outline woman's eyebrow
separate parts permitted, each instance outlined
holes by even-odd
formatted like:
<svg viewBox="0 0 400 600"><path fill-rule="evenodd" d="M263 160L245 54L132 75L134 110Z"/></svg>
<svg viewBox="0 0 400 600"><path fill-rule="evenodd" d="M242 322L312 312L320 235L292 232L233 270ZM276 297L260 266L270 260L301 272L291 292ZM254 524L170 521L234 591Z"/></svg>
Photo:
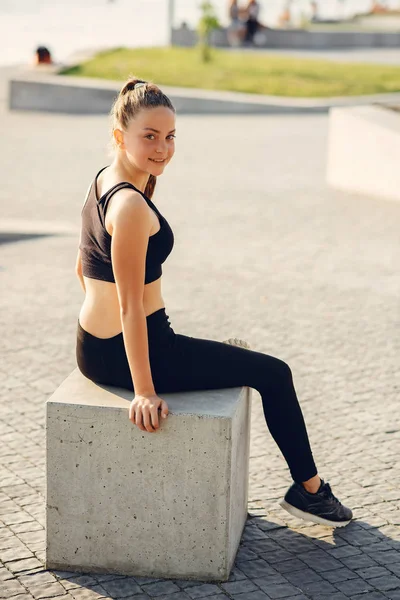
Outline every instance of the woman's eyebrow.
<svg viewBox="0 0 400 600"><path fill-rule="evenodd" d="M160 131L150 127L146 127L144 128L143 129L143 130L147 130L152 131L156 133L161 133ZM169 132L170 133L172 133L176 131L176 129L174 129Z"/></svg>

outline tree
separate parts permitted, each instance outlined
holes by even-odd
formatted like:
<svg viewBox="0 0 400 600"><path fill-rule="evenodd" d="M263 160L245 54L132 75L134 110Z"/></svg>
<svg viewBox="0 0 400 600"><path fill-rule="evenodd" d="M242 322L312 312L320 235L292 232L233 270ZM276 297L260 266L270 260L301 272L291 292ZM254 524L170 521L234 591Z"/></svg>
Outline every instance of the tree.
<svg viewBox="0 0 400 600"><path fill-rule="evenodd" d="M210 35L213 30L220 28L220 24L211 1L205 0L199 5L202 12L202 15L198 24L199 44L203 62L208 62L211 60L210 45Z"/></svg>

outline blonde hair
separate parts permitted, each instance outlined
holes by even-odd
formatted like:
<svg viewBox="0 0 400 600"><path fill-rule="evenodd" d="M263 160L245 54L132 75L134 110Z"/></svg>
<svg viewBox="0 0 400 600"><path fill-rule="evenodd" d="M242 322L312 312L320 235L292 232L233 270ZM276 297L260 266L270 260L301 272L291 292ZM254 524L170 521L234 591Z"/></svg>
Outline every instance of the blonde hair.
<svg viewBox="0 0 400 600"><path fill-rule="evenodd" d="M129 76L113 103L110 113L112 124L112 131L116 128L126 130L130 120L135 118L141 110L155 108L160 106L164 106L176 113L175 109L169 98L162 92L158 86L151 82L147 82L134 76ZM153 196L157 178L154 175L150 175L144 194L150 198ZM117 146L112 135L110 150L113 152ZM139 83L145 84L135 89L135 85Z"/></svg>

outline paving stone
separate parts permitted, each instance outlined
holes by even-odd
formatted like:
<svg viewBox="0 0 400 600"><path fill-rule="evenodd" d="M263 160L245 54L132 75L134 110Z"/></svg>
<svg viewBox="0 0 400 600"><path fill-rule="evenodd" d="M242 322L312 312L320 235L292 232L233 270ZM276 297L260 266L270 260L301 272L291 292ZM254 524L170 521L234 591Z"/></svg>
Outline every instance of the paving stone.
<svg viewBox="0 0 400 600"><path fill-rule="evenodd" d="M170 598L174 600L188 600L189 597L183 592L176 592L178 593L162 596L158 596L159 600L162 600ZM142 593L140 594L132 595L125 598L123 599L126 600L148 600L148 598L147 594ZM105 598L107 597L106 595Z"/></svg>
<svg viewBox="0 0 400 600"><path fill-rule="evenodd" d="M345 557L340 559L342 563L350 569L358 569L370 567L377 566L377 562L367 555L366 554L356 555L357 556Z"/></svg>
<svg viewBox="0 0 400 600"><path fill-rule="evenodd" d="M51 583L47 582L49 583L45 583L37 585L30 585L29 591L36 600L41 600L39 599L46 598L55 597L61 595L65 595L66 591L61 584L57 582L55 583Z"/></svg>
<svg viewBox="0 0 400 600"><path fill-rule="evenodd" d="M348 600L348 597L343 594L344 593L338 592L334 592L336 593L322 594L317 594L317 596L318 600Z"/></svg>
<svg viewBox="0 0 400 600"><path fill-rule="evenodd" d="M250 548L244 546L240 546L238 550L236 555L235 564L240 564L241 562L246 561L253 559L257 559L258 557L256 553L251 550L250 549Z"/></svg>
<svg viewBox="0 0 400 600"><path fill-rule="evenodd" d="M8 569L14 573L18 573L26 571L37 567L42 568L42 563L34 557L26 559L9 562L7 564Z"/></svg>
<svg viewBox="0 0 400 600"><path fill-rule="evenodd" d="M68 594L75 600L99 600L105 597L109 597L109 596L102 586L98 585L99 586L92 586L89 588L83 587L79 588L75 588L68 590Z"/></svg>
<svg viewBox="0 0 400 600"><path fill-rule="evenodd" d="M236 594L253 591L258 589L254 582L248 579L241 580L232 582L221 583L221 588L231 595Z"/></svg>
<svg viewBox="0 0 400 600"><path fill-rule="evenodd" d="M368 580L368 582L378 590L383 591L400 588L400 579L392 574L392 576L388 575L385 575L380 577L375 577Z"/></svg>
<svg viewBox="0 0 400 600"><path fill-rule="evenodd" d="M176 584L171 581L166 580L164 581L160 581L153 583L148 584L144 584L141 586L144 592L148 594L151 597L155 597L159 595L165 594L169 594L181 590ZM186 592L188 593L193 588L187 588Z"/></svg>
<svg viewBox="0 0 400 600"><path fill-rule="evenodd" d="M335 558L338 559L344 558L349 556L353 556L359 554L361 554L361 550L358 548L349 545L345 545L345 546L338 547L336 548L328 549L325 551Z"/></svg>
<svg viewBox="0 0 400 600"><path fill-rule="evenodd" d="M287 579L283 576L279 574L275 574L277 575L272 575L258 578L254 578L252 581L261 589L267 593L268 593L268 589L272 586L282 585L288 583Z"/></svg>
<svg viewBox="0 0 400 600"><path fill-rule="evenodd" d="M264 590L269 597L274 600L281 598L287 598L294 595L299 592L298 588L297 588L290 584L270 584L267 589Z"/></svg>
<svg viewBox="0 0 400 600"><path fill-rule="evenodd" d="M33 553L25 547L19 544L18 546L2 552L2 556L1 558L4 564L13 561L18 561L27 558L32 559L30 558L35 558Z"/></svg>
<svg viewBox="0 0 400 600"><path fill-rule="evenodd" d="M362 578L368 580L375 577L387 576L391 576L391 572L387 569L381 566L375 566L373 567L369 567L364 569L360 569L356 571L357 575L358 575Z"/></svg>
<svg viewBox="0 0 400 600"><path fill-rule="evenodd" d="M194 586L188 587L185 591L187 595L194 599L213 595L221 593L221 589L217 585L213 584L203 583L205 584Z"/></svg>
<svg viewBox="0 0 400 600"><path fill-rule="evenodd" d="M132 577L127 579L120 579L107 581L103 581L101 585L106 591L106 592L112 596L121 597L137 594L142 592L141 588Z"/></svg>
<svg viewBox="0 0 400 600"><path fill-rule="evenodd" d="M383 565L390 565L394 563L400 563L400 552L393 550L388 550L390 551L381 552L377 552L377 553L373 555L374 560L380 564Z"/></svg>
<svg viewBox="0 0 400 600"><path fill-rule="evenodd" d="M31 586L36 585L52 583L56 583L57 579L53 573L42 569L42 570L29 574L27 573L22 573L18 575L18 579L23 585L29 589Z"/></svg>
<svg viewBox="0 0 400 600"><path fill-rule="evenodd" d="M353 596L349 599L352 600L387 600L387 596L385 596L381 593L376 591L374 592L370 592L365 594Z"/></svg>
<svg viewBox="0 0 400 600"><path fill-rule="evenodd" d="M248 592L239 594L233 594L232 597L235 600L270 600L270 596L268 596L263 592L261 590L257 590L257 591Z"/></svg>
<svg viewBox="0 0 400 600"><path fill-rule="evenodd" d="M240 568L234 565L230 573L229 577L228 582L241 580L247 578L246 576Z"/></svg>
<svg viewBox="0 0 400 600"><path fill-rule="evenodd" d="M347 596L365 593L373 589L371 585L364 580L360 578L355 578L357 579L352 579L341 582L336 582L334 585L342 592Z"/></svg>
<svg viewBox="0 0 400 600"><path fill-rule="evenodd" d="M162 579L158 578L147 577L141 576L134 576L134 578L139 585L145 584L148 583L153 583L159 581L163 581Z"/></svg>
<svg viewBox="0 0 400 600"><path fill-rule="evenodd" d="M334 594L338 590L333 585L326 581L318 581L314 582L305 583L301 585L301 591L313 598L322 595Z"/></svg>
<svg viewBox="0 0 400 600"><path fill-rule="evenodd" d="M18 581L13 579L14 580L6 580L0 581L0 598L8 600L10 598L17 595L17 594L21 594L26 592L26 590Z"/></svg>
<svg viewBox="0 0 400 600"><path fill-rule="evenodd" d="M277 575L277 571L270 566L265 560L259 559L255 559L239 563L239 567L242 572L248 577L253 578L258 577L262 577L268 575Z"/></svg>
<svg viewBox="0 0 400 600"><path fill-rule="evenodd" d="M185 591L175 592L175 593L158 596L157 597L158 600L190 600L190 597ZM135 600L143 597L143 600L148 600L148 596L143 594L141 595L129 596L128 598ZM208 600L212 599L217 598L217 595L213 595L211 596L207 596ZM222 596L226 595L222 593L218 595L220 600Z"/></svg>
<svg viewBox="0 0 400 600"><path fill-rule="evenodd" d="M292 559L288 560L285 560L281 562L277 562L273 565L275 569L281 573L293 572L305 569L305 563L304 563L298 559Z"/></svg>
<svg viewBox="0 0 400 600"><path fill-rule="evenodd" d="M289 560L293 558L292 554L283 549L280 549L275 551L269 552L265 552L259 553L259 556L265 560L270 564L274 564L280 562Z"/></svg>
<svg viewBox="0 0 400 600"><path fill-rule="evenodd" d="M325 571L321 573L322 577L331 583L334 583L340 581L345 581L349 579L357 578L359 576L363 576L358 572L353 571L344 567L330 571Z"/></svg>
<svg viewBox="0 0 400 600"><path fill-rule="evenodd" d="M387 569L395 574L400 577L400 563L391 563L387 565Z"/></svg>
<svg viewBox="0 0 400 600"><path fill-rule="evenodd" d="M60 579L60 581L67 591L74 588L78 588L84 586L89 586L98 585L99 581L95 578L95 574L91 575L86 575L82 574L78 575L64 579Z"/></svg>
<svg viewBox="0 0 400 600"><path fill-rule="evenodd" d="M323 581L321 575L317 573L313 570L309 568L305 568L305 569L297 571L284 573L284 577L287 579L294 585L301 588L304 584L319 581L319 582ZM324 572L324 578L327 572Z"/></svg>
<svg viewBox="0 0 400 600"><path fill-rule="evenodd" d="M318 572L321 572L335 569L336 568L341 568L342 564L336 559L331 557L321 550L316 550L311 552L298 554L300 555L297 556L311 568Z"/></svg>

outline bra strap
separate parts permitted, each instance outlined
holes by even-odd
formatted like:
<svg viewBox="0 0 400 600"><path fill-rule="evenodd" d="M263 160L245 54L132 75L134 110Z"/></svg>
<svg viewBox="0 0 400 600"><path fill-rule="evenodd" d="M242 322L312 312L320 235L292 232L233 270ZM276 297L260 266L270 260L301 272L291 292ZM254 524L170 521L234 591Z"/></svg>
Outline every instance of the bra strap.
<svg viewBox="0 0 400 600"><path fill-rule="evenodd" d="M136 189L128 182L120 182L112 187L106 194L100 202L98 203L102 205L102 211L100 211L102 218L102 223L105 228L105 217L109 202L113 195L118 191L125 188Z"/></svg>

